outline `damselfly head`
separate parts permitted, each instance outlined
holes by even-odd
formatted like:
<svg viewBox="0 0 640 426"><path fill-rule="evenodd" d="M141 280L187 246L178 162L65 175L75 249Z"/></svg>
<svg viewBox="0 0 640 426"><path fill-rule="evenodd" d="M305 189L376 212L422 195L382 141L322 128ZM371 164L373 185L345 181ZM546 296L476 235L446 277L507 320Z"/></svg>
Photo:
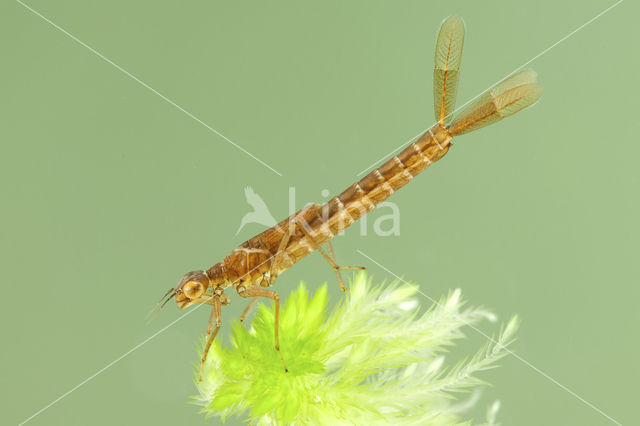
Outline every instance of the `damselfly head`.
<svg viewBox="0 0 640 426"><path fill-rule="evenodd" d="M202 299L210 285L210 281L205 271L194 271L185 274L181 280L175 288L175 298L179 308L182 309L194 303L200 303L204 301Z"/></svg>

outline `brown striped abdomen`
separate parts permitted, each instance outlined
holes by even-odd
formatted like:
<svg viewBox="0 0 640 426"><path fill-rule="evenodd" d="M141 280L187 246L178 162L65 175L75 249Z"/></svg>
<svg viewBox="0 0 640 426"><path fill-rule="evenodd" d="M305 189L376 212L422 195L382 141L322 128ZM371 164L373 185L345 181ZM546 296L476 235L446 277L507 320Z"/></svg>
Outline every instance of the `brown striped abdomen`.
<svg viewBox="0 0 640 426"><path fill-rule="evenodd" d="M331 234L335 235L348 227L409 182L417 175L430 165L444 156L450 147L451 136L446 128L437 123L433 128L428 131L415 142L374 170L358 182L352 185L336 197L330 200L322 207L323 219ZM317 226L312 226L315 230Z"/></svg>
<svg viewBox="0 0 640 426"><path fill-rule="evenodd" d="M254 284L269 285L263 280L264 272L275 272L273 278L309 254L355 222L410 181L430 165L444 156L450 147L451 136L447 129L438 124L416 141L389 160L322 206L312 205L302 209L273 227L245 242L224 259L225 274L230 281L248 282ZM287 226L293 218L296 222L277 271L271 271L271 264L277 253Z"/></svg>

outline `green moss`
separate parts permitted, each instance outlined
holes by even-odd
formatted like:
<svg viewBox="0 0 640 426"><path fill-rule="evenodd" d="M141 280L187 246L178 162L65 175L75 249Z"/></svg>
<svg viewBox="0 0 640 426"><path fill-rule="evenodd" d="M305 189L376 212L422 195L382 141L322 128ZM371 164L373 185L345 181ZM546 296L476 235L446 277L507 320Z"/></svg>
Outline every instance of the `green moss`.
<svg viewBox="0 0 640 426"><path fill-rule="evenodd" d="M502 356L517 327L516 317L512 319L496 339L463 362L447 368L444 361L444 351L463 335L461 328L494 317L490 312L475 308L463 308L459 290L454 291L421 315L416 299L417 286L396 283L374 286L364 273L359 273L342 301L331 312L327 311L327 285L320 287L311 298L303 282L287 299L282 312L280 328L281 351L289 370L285 373L274 347L274 309L261 304L249 330L238 322L234 323L231 348L222 348L218 339L213 345L206 364L202 382L196 382L200 395L196 399L206 414L224 419L233 414L246 416L246 420L258 424L394 424L439 425L460 424L462 420L455 406L457 393L483 384L473 374L489 367ZM496 416L493 409L489 418Z"/></svg>

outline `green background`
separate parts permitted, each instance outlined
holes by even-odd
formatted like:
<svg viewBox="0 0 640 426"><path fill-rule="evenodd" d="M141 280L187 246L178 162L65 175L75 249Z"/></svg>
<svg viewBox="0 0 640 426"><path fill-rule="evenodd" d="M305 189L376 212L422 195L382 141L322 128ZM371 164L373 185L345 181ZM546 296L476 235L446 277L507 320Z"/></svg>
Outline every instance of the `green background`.
<svg viewBox="0 0 640 426"><path fill-rule="evenodd" d="M323 188L335 195L356 180L356 174L433 122L431 73L436 32L443 17L457 13L465 19L467 30L458 105L462 104L609 6L613 1L392 1L252 2L57 1L29 0L31 7L282 173L278 176L18 3L7 0L0 5L2 65L0 83L1 198L0 253L2 289L1 414L3 425L19 423L183 314L171 303L149 327L143 318L163 292L189 270L210 266L263 227L250 223L236 236L241 217L249 210L242 190L251 185L279 220L288 214L288 187L296 186L297 205L322 200ZM638 105L637 5L628 0L530 64L538 72L545 91L538 105L497 125L459 138L448 156L391 199L401 210L401 236L376 237L370 220L366 237L355 226L334 243L342 265L365 265L378 281L392 276L356 252L360 250L390 270L420 284L422 291L436 298L459 286L471 304L488 306L503 320L518 312L523 324L513 349L527 361L622 423L632 423L637 414L639 291L638 241L640 236ZM213 424L186 403L195 390L192 374L196 346L205 329L210 309L200 309L166 330L32 420L30 424ZM482 377L492 383L469 416L482 421L486 405L501 399L500 421L509 425L607 425L609 420L519 360L509 356ZM315 286L336 277L317 253L294 267L279 279L275 287L284 297L303 279ZM229 326L246 304L235 295L224 311L223 341L228 342ZM469 329L469 347L480 345L484 339ZM341 296L333 285L333 302Z"/></svg>

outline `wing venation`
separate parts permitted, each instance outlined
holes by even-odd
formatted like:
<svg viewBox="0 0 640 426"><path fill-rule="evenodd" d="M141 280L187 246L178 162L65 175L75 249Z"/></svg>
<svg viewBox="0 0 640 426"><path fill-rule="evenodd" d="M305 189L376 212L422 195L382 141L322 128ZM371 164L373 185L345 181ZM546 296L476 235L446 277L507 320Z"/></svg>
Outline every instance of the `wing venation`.
<svg viewBox="0 0 640 426"><path fill-rule="evenodd" d="M523 71L504 80L463 110L458 117L454 119L449 128L452 135L464 134L496 122L530 106L537 101L540 96L542 89L536 82L536 73L532 71Z"/></svg>
<svg viewBox="0 0 640 426"><path fill-rule="evenodd" d="M448 18L442 23L436 44L436 48L434 62L434 108L436 119L442 124L454 110L456 97L461 59L464 41L464 23L461 18L453 16Z"/></svg>

